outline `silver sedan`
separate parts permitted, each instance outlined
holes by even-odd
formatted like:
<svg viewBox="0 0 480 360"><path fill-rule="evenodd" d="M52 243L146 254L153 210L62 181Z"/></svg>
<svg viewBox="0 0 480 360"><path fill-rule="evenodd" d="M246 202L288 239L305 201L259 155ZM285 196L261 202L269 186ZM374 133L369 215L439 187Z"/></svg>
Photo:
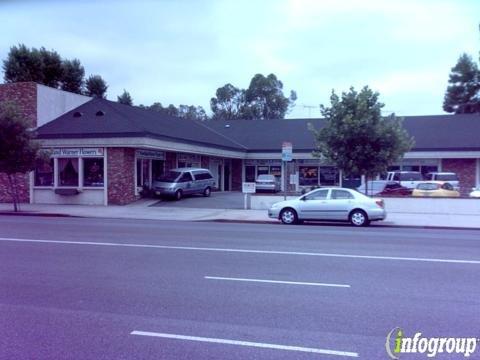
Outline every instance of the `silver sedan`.
<svg viewBox="0 0 480 360"><path fill-rule="evenodd" d="M337 188L322 188L314 190L296 199L279 202L272 205L268 212L268 217L279 219L285 224L291 224L300 223L304 220L339 220L348 221L355 226L368 226L371 221L384 220L387 215L383 200L371 198L351 189L335 187Z"/></svg>

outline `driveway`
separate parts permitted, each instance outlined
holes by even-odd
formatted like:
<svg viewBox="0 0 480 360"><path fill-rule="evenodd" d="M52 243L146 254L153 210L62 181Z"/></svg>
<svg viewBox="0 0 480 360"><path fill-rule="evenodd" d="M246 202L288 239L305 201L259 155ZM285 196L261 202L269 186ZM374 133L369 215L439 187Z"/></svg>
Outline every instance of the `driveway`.
<svg viewBox="0 0 480 360"><path fill-rule="evenodd" d="M166 199L162 199L150 206L157 207L168 207L191 208L214 209L244 209L244 197L242 193L238 192L212 192L210 197L207 198L201 195L193 195L185 197L179 201L177 201Z"/></svg>

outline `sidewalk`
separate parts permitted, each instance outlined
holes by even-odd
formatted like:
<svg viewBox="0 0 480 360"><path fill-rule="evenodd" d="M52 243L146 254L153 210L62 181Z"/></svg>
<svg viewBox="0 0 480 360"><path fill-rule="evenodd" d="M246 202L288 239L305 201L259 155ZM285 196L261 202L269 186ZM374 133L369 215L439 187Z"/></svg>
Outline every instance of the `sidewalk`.
<svg viewBox="0 0 480 360"><path fill-rule="evenodd" d="M153 220L188 221L221 221L244 222L278 223L278 220L268 218L266 210L211 209L201 208L157 207L150 206L158 200L140 200L132 204L123 206L114 206L56 205L21 204L21 215L70 216L82 217L144 219ZM480 229L480 215L452 214L436 214L430 213L426 214L397 212L388 212L388 217L386 221L371 223L375 226L398 226L421 227L462 228ZM12 204L0 203L0 215L6 213L11 214L13 208Z"/></svg>

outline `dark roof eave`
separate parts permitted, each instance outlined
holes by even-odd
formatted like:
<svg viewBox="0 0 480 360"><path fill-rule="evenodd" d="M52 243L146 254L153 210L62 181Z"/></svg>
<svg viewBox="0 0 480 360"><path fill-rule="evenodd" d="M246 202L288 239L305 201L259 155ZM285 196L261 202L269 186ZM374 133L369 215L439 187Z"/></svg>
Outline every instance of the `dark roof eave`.
<svg viewBox="0 0 480 360"><path fill-rule="evenodd" d="M86 138L90 139L97 138L108 138L143 137L155 139L163 139L172 140L179 143L195 145L199 145L211 148L220 149L239 152L245 153L245 149L242 149L214 144L198 141L190 141L182 139L167 136L148 133L140 132L128 132L123 133L106 133L102 134L96 133L68 134L39 134L36 138L40 140L65 139L81 139Z"/></svg>

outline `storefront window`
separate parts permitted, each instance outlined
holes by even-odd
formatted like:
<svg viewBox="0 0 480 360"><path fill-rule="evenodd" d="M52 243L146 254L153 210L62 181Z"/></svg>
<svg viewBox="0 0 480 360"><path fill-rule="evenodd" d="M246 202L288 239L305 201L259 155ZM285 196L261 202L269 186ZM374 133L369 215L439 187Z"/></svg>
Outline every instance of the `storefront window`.
<svg viewBox="0 0 480 360"><path fill-rule="evenodd" d="M270 174L273 175L278 178L281 178L281 166L270 166Z"/></svg>
<svg viewBox="0 0 480 360"><path fill-rule="evenodd" d="M59 166L58 172L59 180L58 182L59 186L78 186L79 182L78 170L78 166L79 158L58 158L58 168Z"/></svg>
<svg viewBox="0 0 480 360"><path fill-rule="evenodd" d="M142 161L141 159L137 159L136 164L136 175L137 187L141 187L142 185L141 167Z"/></svg>
<svg viewBox="0 0 480 360"><path fill-rule="evenodd" d="M262 175L269 174L269 166L258 166L257 171L257 175Z"/></svg>
<svg viewBox="0 0 480 360"><path fill-rule="evenodd" d="M248 182L255 182L256 178L255 177L255 166L246 166L245 169L245 181Z"/></svg>
<svg viewBox="0 0 480 360"><path fill-rule="evenodd" d="M83 168L84 178L83 185L89 187L100 187L104 185L104 177L103 179L104 171L104 162L103 158L84 158L83 161Z"/></svg>
<svg viewBox="0 0 480 360"><path fill-rule="evenodd" d="M320 185L323 186L334 186L339 185L339 173L336 167L330 166L323 166L321 167L320 168Z"/></svg>
<svg viewBox="0 0 480 360"><path fill-rule="evenodd" d="M163 176L164 172L164 161L162 160L151 160L152 162L152 179L154 180L158 180Z"/></svg>
<svg viewBox="0 0 480 360"><path fill-rule="evenodd" d="M53 186L54 184L53 178L54 174L54 161L55 160L51 159L48 161L42 161L37 164L35 171L35 186Z"/></svg>
<svg viewBox="0 0 480 360"><path fill-rule="evenodd" d="M314 186L318 185L318 167L306 166L300 166L299 169L299 185L302 186Z"/></svg>

